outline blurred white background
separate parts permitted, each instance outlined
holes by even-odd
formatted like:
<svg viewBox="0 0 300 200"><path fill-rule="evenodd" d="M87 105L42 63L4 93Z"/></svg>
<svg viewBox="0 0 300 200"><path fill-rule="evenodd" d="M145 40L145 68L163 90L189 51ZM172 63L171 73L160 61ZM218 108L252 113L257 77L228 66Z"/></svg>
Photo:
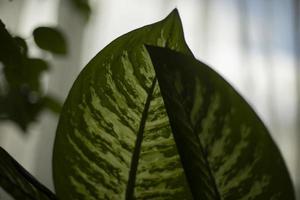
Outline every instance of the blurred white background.
<svg viewBox="0 0 300 200"><path fill-rule="evenodd" d="M129 31L162 19L177 6L182 19L185 35L188 44L197 58L211 66L223 76L241 93L254 108L270 130L284 157L295 185L300 188L300 159L299 110L298 105L300 93L299 34L299 0L270 0L266 1L256 0L249 1L243 0L124 0L98 0L90 1L92 8L92 14L89 20L85 21L79 13L65 0L0 0L0 17L11 33L24 37L29 45L33 44L32 31L38 26L58 25L64 32L67 37L70 51L67 58L46 56L54 61L51 73L44 77L45 86L50 91L64 100L73 82L80 71L94 55L115 38ZM52 148L58 117L46 112L42 114L40 122L30 126L29 134L25 135L11 123L0 123L0 145L43 183L53 190L51 170ZM30 53L35 56L42 53L33 48Z"/></svg>

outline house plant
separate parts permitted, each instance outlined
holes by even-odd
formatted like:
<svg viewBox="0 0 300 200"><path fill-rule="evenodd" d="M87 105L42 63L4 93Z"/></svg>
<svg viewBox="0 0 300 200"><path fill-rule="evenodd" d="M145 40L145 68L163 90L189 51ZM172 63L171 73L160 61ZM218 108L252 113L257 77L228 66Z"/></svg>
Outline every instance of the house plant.
<svg viewBox="0 0 300 200"><path fill-rule="evenodd" d="M53 163L54 180L57 197L25 172L5 151L1 151L1 186L18 199L101 199L294 199L293 188L285 164L279 151L262 122L242 97L221 77L206 65L196 60L185 42L178 12L174 10L166 19L130 32L116 39L96 55L80 74L73 86L63 107L57 130L54 148Z"/></svg>

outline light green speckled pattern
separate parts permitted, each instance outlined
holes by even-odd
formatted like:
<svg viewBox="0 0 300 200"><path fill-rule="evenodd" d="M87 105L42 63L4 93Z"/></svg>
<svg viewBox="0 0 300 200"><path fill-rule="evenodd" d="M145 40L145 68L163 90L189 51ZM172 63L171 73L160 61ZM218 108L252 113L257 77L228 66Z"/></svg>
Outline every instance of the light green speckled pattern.
<svg viewBox="0 0 300 200"><path fill-rule="evenodd" d="M58 127L55 142L53 158L53 168L55 187L57 194L61 199L87 200L113 199L117 200L126 199L191 199L191 195L170 128L162 99L155 79L154 70L148 54L143 44L149 44L168 47L184 53L191 54L185 43L180 20L177 11L173 11L165 20L136 30L118 38L101 51L84 69L75 82L64 105Z"/></svg>
<svg viewBox="0 0 300 200"><path fill-rule="evenodd" d="M279 151L262 122L246 102L228 83L209 67L189 56L174 52L166 48L147 47L152 59L158 81L164 101L183 166L192 192L195 199L216 199L233 200L237 199L248 200L264 200L268 199L277 200L294 200L294 190L286 166Z"/></svg>
<svg viewBox="0 0 300 200"><path fill-rule="evenodd" d="M187 185L186 184L184 172L180 162L180 160L169 122L160 91L157 83L156 83L152 100L150 104L148 116L145 126L144 136L142 144L138 167L135 191L137 199L162 199L166 200L179 199L183 200L188 199L192 199Z"/></svg>

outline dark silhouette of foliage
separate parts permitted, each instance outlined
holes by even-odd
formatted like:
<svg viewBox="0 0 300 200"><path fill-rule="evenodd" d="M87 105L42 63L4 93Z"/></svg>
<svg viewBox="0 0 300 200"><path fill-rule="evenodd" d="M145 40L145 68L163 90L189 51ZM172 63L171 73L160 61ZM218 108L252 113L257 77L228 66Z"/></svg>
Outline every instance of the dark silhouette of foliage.
<svg viewBox="0 0 300 200"><path fill-rule="evenodd" d="M51 27L37 27L33 32L33 34L35 42L41 49L49 51L55 54L59 54L63 55L67 53L67 45L63 35L57 28Z"/></svg>
<svg viewBox="0 0 300 200"><path fill-rule="evenodd" d="M48 109L56 113L59 112L61 103L53 97L49 95L44 96L44 92L41 87L41 75L50 68L46 60L39 58L32 58L28 56L28 47L25 40L20 37L14 37L7 31L3 22L1 20L0 25L0 61L3 65L1 71L3 77L1 81L0 100L0 120L9 120L14 122L25 132L30 124L36 120L39 113L44 109ZM60 43L65 44L63 37L59 37ZM47 47L45 38L42 38L44 46ZM49 44L53 46L53 42L49 40ZM66 48L64 47L64 51L66 52Z"/></svg>
<svg viewBox="0 0 300 200"><path fill-rule="evenodd" d="M0 78L0 120L11 120L25 132L31 123L37 120L39 114L43 109L48 109L55 113L60 113L61 104L58 100L50 95L44 95L44 92L41 87L41 75L45 72L49 71L51 68L47 61L42 58L32 58L28 56L28 47L26 41L21 37L12 35L6 28L4 23L0 20L0 74L4 74ZM68 51L66 38L65 38L63 33L56 27L42 26L44 27L37 27L33 32L33 37L36 44L41 50L44 50L56 55L66 55ZM91 13L91 7L88 0L70 0L71 5L88 20Z"/></svg>

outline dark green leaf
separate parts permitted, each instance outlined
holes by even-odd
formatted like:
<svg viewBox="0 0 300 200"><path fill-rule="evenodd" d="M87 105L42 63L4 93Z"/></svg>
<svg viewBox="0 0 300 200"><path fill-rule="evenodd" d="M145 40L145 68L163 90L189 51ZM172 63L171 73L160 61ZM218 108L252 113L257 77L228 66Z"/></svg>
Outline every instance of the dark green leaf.
<svg viewBox="0 0 300 200"><path fill-rule="evenodd" d="M67 52L67 46L65 38L61 31L59 29L52 27L37 27L33 32L34 40L38 46L42 49L49 51L56 54L66 54Z"/></svg>
<svg viewBox="0 0 300 200"><path fill-rule="evenodd" d="M35 58L31 58L24 57L22 60L21 65L16 67L5 67L3 71L5 75L6 80L12 88L18 88L24 85L28 86L30 88L35 91L39 91L40 90L41 80L40 81L41 77L40 78L41 73L49 68L47 62L41 59Z"/></svg>
<svg viewBox="0 0 300 200"><path fill-rule="evenodd" d="M76 200L83 199L165 199L192 199L191 195L171 131L161 95L155 77L153 66L143 43L161 46L165 46L186 53L190 52L184 40L181 23L176 9L163 21L138 29L118 38L101 51L87 66L81 73L74 84L63 107L57 131L53 156L53 169L56 192L59 198Z"/></svg>
<svg viewBox="0 0 300 200"><path fill-rule="evenodd" d="M189 56L164 48L154 47L147 47L151 57L169 118L173 133L184 169L193 194L194 199L224 199L228 200L237 199L270 199L291 200L295 199L293 188L287 169L280 153L262 122L243 98L219 75L206 65Z"/></svg>
<svg viewBox="0 0 300 200"><path fill-rule="evenodd" d="M37 58L27 58L23 60L24 66L22 69L22 72L20 72L24 75L18 80L23 82L20 84L26 85L33 90L37 92L41 91L40 90L41 82L41 73L47 70L48 70L49 67L47 62L41 59Z"/></svg>
<svg viewBox="0 0 300 200"><path fill-rule="evenodd" d="M51 96L44 96L42 102L43 100L43 105L50 110L55 113L59 114L61 110L61 105L60 101L55 98Z"/></svg>
<svg viewBox="0 0 300 200"><path fill-rule="evenodd" d="M54 99L45 101L41 94L41 73L49 68L47 62L38 58L28 58L27 53L27 45L23 38L17 37L13 38L5 28L5 26L0 20L0 60L3 64L2 71L5 77L1 80L0 105L0 120L10 120L14 122L23 130L27 130L28 126L37 119L38 114L46 107L56 111L59 109Z"/></svg>
<svg viewBox="0 0 300 200"><path fill-rule="evenodd" d="M53 193L48 189L40 183L31 175L16 161L2 148L0 146L0 185L4 190L17 200L52 200L57 199Z"/></svg>
<svg viewBox="0 0 300 200"><path fill-rule="evenodd" d="M40 83L39 76L42 71L47 69L48 67L47 63L44 60L28 58L26 54L27 54L27 47L26 43L23 38L17 37L13 38L6 29L3 24L0 28L0 60L4 65L3 71L5 76L5 78L11 88L18 88L22 85L29 85L29 87L35 90L38 90Z"/></svg>
<svg viewBox="0 0 300 200"><path fill-rule="evenodd" d="M27 86L25 85L19 89L10 89L6 95L0 95L0 120L10 120L14 122L24 131L26 131L31 123L37 121L39 115L43 110L47 109L54 113L59 113L61 109L61 103L55 98L51 96L40 96L42 95L32 90Z"/></svg>
<svg viewBox="0 0 300 200"><path fill-rule="evenodd" d="M44 60L37 58L29 58L25 60L24 59L26 69L24 70L28 71L29 74L33 74L37 76L41 74L40 73L49 69L48 63Z"/></svg>
<svg viewBox="0 0 300 200"><path fill-rule="evenodd" d="M20 48L17 43L6 29L4 24L3 24L1 20L0 21L0 62L1 62L8 67L17 67L21 65L22 61L22 55L20 49Z"/></svg>
<svg viewBox="0 0 300 200"><path fill-rule="evenodd" d="M89 0L70 0L71 2L78 11L80 11L83 16L88 20L90 16L91 12L91 8L89 2Z"/></svg>
<svg viewBox="0 0 300 200"><path fill-rule="evenodd" d="M28 126L31 122L35 121L39 113L42 111L43 107L41 101L40 94L37 93L31 90L27 85L23 85L22 87L15 89L10 89L6 95L2 97L0 97L1 101L1 118L3 119L10 120L16 123L23 131L27 130Z"/></svg>
<svg viewBox="0 0 300 200"><path fill-rule="evenodd" d="M20 50L21 54L26 55L27 55L28 49L26 41L22 38L17 36L18 37L14 37L14 39L17 44L20 48Z"/></svg>

